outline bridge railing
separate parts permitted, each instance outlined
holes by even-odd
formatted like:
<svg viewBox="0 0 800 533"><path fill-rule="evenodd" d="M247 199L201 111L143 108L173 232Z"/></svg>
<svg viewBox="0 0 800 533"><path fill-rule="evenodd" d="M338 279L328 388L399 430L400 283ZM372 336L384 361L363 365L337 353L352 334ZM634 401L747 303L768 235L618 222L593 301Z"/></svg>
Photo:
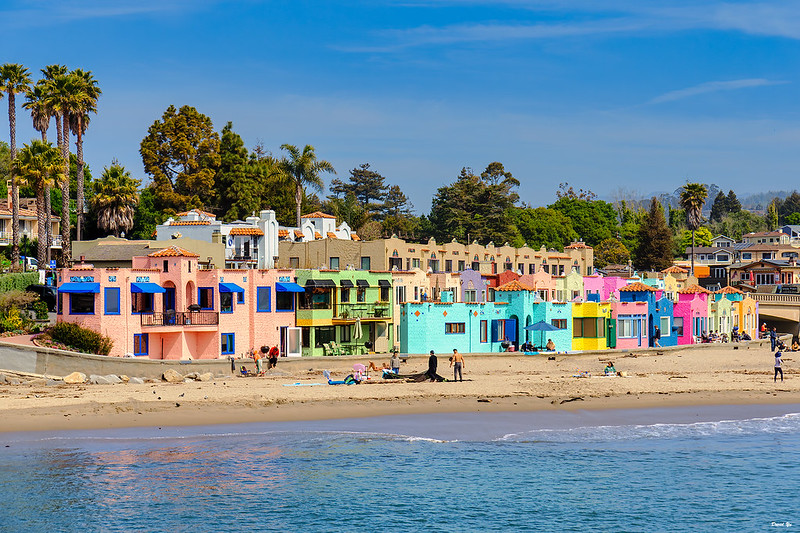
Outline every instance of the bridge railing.
<svg viewBox="0 0 800 533"><path fill-rule="evenodd" d="M751 293L750 296L756 301L765 303L788 304L793 304L800 305L800 294L782 294L760 293Z"/></svg>

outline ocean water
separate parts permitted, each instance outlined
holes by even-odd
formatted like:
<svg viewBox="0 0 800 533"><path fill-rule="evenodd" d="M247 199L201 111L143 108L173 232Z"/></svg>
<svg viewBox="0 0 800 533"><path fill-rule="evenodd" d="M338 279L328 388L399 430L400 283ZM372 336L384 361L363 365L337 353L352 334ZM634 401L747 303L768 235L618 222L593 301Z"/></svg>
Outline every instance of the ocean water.
<svg viewBox="0 0 800 533"><path fill-rule="evenodd" d="M0 531L590 531L753 531L800 528L800 405L783 406L719 407L570 412L439 414L296 423L274 423L184 428L141 428L109 431L0 434Z"/></svg>

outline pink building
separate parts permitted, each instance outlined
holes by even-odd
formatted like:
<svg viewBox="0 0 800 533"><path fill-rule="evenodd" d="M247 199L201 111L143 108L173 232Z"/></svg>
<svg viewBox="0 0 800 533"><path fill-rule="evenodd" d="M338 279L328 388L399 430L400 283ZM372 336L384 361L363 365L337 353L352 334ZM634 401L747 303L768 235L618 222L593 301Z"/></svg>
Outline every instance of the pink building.
<svg viewBox="0 0 800 533"><path fill-rule="evenodd" d="M589 276L584 276L584 286L586 294L599 294L599 301L606 301L612 298L619 300L619 289L626 286L633 281L640 281L637 279L629 280L629 279L616 276L606 276L593 275Z"/></svg>
<svg viewBox="0 0 800 533"><path fill-rule="evenodd" d="M518 281L523 284L533 288L538 293L540 298L545 301L552 301L556 299L556 279L549 273L540 268L536 273L520 276Z"/></svg>
<svg viewBox="0 0 800 533"><path fill-rule="evenodd" d="M649 333L650 327L648 315L649 305L647 301L620 301L612 300L611 309L612 318L616 319L616 330L617 342L616 349L629 349L649 346ZM619 291L643 293L656 292L652 288L641 283L635 283L621 288L616 292L619 298Z"/></svg>
<svg viewBox="0 0 800 533"><path fill-rule="evenodd" d="M173 246L142 257L133 257L132 268L94 268L89 265L60 270L58 320L77 323L111 337L114 342L111 356L135 355L158 359L205 359L239 355L263 345L280 346L282 355L299 355L299 329L295 327L295 294L304 290L295 284L294 270L198 270L198 255Z"/></svg>
<svg viewBox="0 0 800 533"><path fill-rule="evenodd" d="M708 329L708 300L711 292L697 285L691 285L686 288L678 291L678 301L674 306L673 317L673 325L676 329L679 345L693 344L702 333Z"/></svg>

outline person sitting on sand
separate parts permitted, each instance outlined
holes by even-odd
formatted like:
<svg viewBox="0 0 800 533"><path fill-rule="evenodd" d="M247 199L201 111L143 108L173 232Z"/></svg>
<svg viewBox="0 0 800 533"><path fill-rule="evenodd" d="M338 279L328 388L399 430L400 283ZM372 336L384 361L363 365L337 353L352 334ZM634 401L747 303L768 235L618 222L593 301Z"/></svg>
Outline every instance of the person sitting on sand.
<svg viewBox="0 0 800 533"><path fill-rule="evenodd" d="M799 345L797 341L792 342L792 346L791 351L796 352L796 351L800 351L800 343Z"/></svg>
<svg viewBox="0 0 800 533"><path fill-rule="evenodd" d="M554 343L552 339L548 339L548 341L545 348L546 348L547 351L555 351L556 348Z"/></svg>
<svg viewBox="0 0 800 533"><path fill-rule="evenodd" d="M731 338L733 342L738 342L740 339L739 329L738 325L734 325L734 326L731 333Z"/></svg>
<svg viewBox="0 0 800 533"><path fill-rule="evenodd" d="M609 375L615 375L617 371L616 370L612 361L609 361L604 369L604 374L608 376Z"/></svg>
<svg viewBox="0 0 800 533"><path fill-rule="evenodd" d="M373 370L377 372L390 369L389 365L383 362L381 368L377 367L373 361L369 361L367 366L367 370Z"/></svg>
<svg viewBox="0 0 800 533"><path fill-rule="evenodd" d="M748 341L752 340L752 339L747 332L743 332L740 337L740 340L744 341Z"/></svg>

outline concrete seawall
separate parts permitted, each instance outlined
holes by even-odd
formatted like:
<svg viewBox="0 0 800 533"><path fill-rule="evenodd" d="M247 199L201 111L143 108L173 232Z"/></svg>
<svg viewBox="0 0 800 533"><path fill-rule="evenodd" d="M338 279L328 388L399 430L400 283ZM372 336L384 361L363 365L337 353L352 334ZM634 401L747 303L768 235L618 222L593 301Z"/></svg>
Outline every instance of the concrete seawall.
<svg viewBox="0 0 800 533"><path fill-rule="evenodd" d="M157 379L168 369L173 369L184 375L191 372L205 373L210 372L216 376L232 376L230 361L226 359L181 361L173 360L154 360L142 358L125 358L91 355L36 346L29 346L0 342L0 370L4 370L52 376L64 376L76 371L91 374L105 375L112 374ZM760 348L769 347L769 339L723 344L716 343L687 345L659 348L623 349L588 351L568 353L541 353L537 356L555 355L559 357L568 357L572 355L592 355L612 359L616 356L628 353L635 353L644 355L675 351L712 349L721 347ZM374 354L362 356L280 358L278 368L290 371L339 367L372 361L379 365L384 362L388 362L389 354ZM465 353L469 357L530 357L521 352ZM411 359L420 364L427 365L428 354L401 354L401 358ZM251 359L236 361L236 369L243 365L252 370L255 366ZM780 335L784 342L791 342L791 335ZM438 353L440 359L449 357L449 353Z"/></svg>

